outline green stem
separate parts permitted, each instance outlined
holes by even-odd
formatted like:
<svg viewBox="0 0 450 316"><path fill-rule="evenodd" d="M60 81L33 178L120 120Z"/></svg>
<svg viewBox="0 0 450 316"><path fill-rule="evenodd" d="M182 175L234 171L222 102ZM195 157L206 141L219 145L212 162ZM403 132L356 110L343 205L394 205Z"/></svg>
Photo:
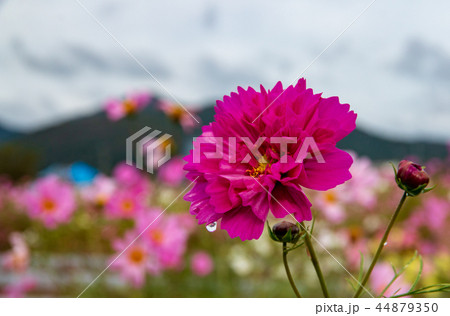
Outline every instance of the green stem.
<svg viewBox="0 0 450 316"><path fill-rule="evenodd" d="M283 249L283 261L287 276L290 284L293 290L297 297L297 298L301 298L301 296L294 282L291 274L290 271L287 260L287 253L288 253L287 249L286 242L283 242L282 251Z"/></svg>
<svg viewBox="0 0 450 316"><path fill-rule="evenodd" d="M356 298L358 298L361 294L365 284L367 283L374 268L378 260L387 240L388 236L401 209L407 197L407 193L405 191L399 203L395 212L392 217L386 230L381 240L377 250L369 268L362 282L360 283L358 288L354 296Z"/></svg>
<svg viewBox="0 0 450 316"><path fill-rule="evenodd" d="M318 259L311 241L311 237L310 232L308 232L305 228L303 223L302 222L301 227L305 234L305 243L308 250L314 267L320 283L324 297L329 298L330 297L328 291L319 263Z"/></svg>

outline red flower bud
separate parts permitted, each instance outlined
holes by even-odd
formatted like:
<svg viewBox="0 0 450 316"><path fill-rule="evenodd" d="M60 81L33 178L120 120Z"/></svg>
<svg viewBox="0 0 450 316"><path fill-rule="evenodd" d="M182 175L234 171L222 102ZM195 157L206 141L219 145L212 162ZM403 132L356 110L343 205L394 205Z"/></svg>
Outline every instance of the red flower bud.
<svg viewBox="0 0 450 316"><path fill-rule="evenodd" d="M299 227L296 225L290 222L284 221L278 223L273 226L273 232L276 237L281 241L291 242L295 240L299 235ZM289 232L290 230L290 234L288 234Z"/></svg>
<svg viewBox="0 0 450 316"><path fill-rule="evenodd" d="M406 191L413 196L421 193L428 184L430 180L428 174L424 171L423 167L411 161L403 160L398 164L398 171L396 175L396 180L399 187Z"/></svg>

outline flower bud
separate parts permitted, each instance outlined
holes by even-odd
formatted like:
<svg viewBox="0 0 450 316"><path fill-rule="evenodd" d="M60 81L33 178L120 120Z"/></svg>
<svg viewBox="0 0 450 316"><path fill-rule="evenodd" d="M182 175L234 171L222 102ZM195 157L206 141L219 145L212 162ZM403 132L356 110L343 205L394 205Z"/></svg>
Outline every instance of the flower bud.
<svg viewBox="0 0 450 316"><path fill-rule="evenodd" d="M271 236L272 239L279 242L285 242L294 243L298 241L300 234L299 236L300 231L298 226L297 225L290 222L284 221L283 221L274 225L272 230L270 230Z"/></svg>
<svg viewBox="0 0 450 316"><path fill-rule="evenodd" d="M415 196L423 192L426 192L425 188L428 184L430 180L428 174L424 171L423 167L411 161L403 160L398 164L398 171L396 174L396 181L399 187L407 192L410 196Z"/></svg>

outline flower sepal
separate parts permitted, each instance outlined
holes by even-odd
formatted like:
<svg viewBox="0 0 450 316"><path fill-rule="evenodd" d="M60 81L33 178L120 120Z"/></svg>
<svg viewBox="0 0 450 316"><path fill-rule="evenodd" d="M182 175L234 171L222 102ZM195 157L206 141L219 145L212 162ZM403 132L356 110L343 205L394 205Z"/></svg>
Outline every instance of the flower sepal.
<svg viewBox="0 0 450 316"><path fill-rule="evenodd" d="M299 240L302 235L303 235L300 231L300 225L291 223L286 221L283 221L275 224L272 229L267 221L267 225L270 238L276 242L289 243L296 244Z"/></svg>

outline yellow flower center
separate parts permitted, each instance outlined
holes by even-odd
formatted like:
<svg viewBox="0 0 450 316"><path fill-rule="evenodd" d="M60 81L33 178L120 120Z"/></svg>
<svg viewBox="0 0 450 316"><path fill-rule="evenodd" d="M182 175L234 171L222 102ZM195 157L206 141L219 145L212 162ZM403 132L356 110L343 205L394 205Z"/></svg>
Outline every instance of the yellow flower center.
<svg viewBox="0 0 450 316"><path fill-rule="evenodd" d="M132 211L134 206L133 202L131 200L125 199L127 200L123 200L121 206L122 210L126 213L128 213Z"/></svg>
<svg viewBox="0 0 450 316"><path fill-rule="evenodd" d="M258 160L258 166L254 167L251 169L246 170L248 176L249 175L255 178L259 177L261 174L265 173L266 170L269 164L267 160L267 158L264 154L264 156L261 156Z"/></svg>
<svg viewBox="0 0 450 316"><path fill-rule="evenodd" d="M132 263L138 264L145 260L145 254L143 249L138 247L134 247L134 248L130 250L129 254L129 258Z"/></svg>
<svg viewBox="0 0 450 316"><path fill-rule="evenodd" d="M158 244L158 245L162 243L164 236L163 232L161 230L157 229L152 229L154 230L150 230L150 232L149 232L151 240L156 244Z"/></svg>
<svg viewBox="0 0 450 316"><path fill-rule="evenodd" d="M54 211L56 207L56 206L55 202L51 199L50 199L47 198L42 201L41 206L44 213L50 213Z"/></svg>
<svg viewBox="0 0 450 316"><path fill-rule="evenodd" d="M137 108L137 103L131 100L127 99L123 101L123 104L124 110L127 114L131 114L136 112Z"/></svg>
<svg viewBox="0 0 450 316"><path fill-rule="evenodd" d="M96 203L95 203L97 207L101 208L105 206L107 201L107 200L106 196L102 195L98 195L96 199Z"/></svg>
<svg viewBox="0 0 450 316"><path fill-rule="evenodd" d="M174 105L174 107L173 107L168 115L172 120L176 122L180 121L181 118L184 112L184 111L180 106Z"/></svg>
<svg viewBox="0 0 450 316"><path fill-rule="evenodd" d="M337 202L337 197L335 192L331 191L326 191L324 194L325 201L328 203L329 203L333 204Z"/></svg>
<svg viewBox="0 0 450 316"><path fill-rule="evenodd" d="M351 227L349 230L349 234L350 240L353 244L354 243L362 237L362 232L360 228L358 227Z"/></svg>

